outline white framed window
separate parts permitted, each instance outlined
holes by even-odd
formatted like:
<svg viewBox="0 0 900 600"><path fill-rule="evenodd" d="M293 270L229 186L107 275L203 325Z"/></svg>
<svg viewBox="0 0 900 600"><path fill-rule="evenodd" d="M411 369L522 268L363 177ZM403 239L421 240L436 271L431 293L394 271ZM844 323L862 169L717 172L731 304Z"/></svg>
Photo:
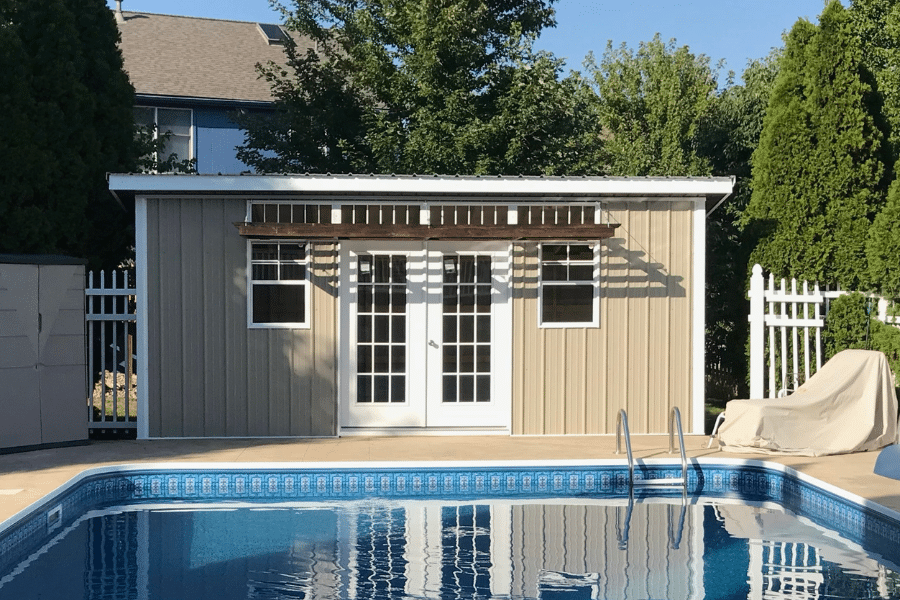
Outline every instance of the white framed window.
<svg viewBox="0 0 900 600"><path fill-rule="evenodd" d="M599 267L600 245L596 243L584 242L554 242L540 244L539 323L541 327L599 327Z"/></svg>
<svg viewBox="0 0 900 600"><path fill-rule="evenodd" d="M309 328L309 261L308 246L307 242L289 241L248 241L249 268L248 273L248 326L252 328Z"/></svg>
<svg viewBox="0 0 900 600"><path fill-rule="evenodd" d="M179 161L193 159L193 111L189 109L176 109L138 106L134 108L135 123L153 131L155 140L161 135L169 134L161 155L157 157L158 162L166 162L174 153Z"/></svg>

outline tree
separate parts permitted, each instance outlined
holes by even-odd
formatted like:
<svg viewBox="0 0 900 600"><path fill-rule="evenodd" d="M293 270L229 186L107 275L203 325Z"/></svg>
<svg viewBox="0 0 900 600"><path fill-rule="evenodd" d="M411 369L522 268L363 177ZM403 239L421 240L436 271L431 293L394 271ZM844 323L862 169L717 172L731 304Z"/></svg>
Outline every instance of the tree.
<svg viewBox="0 0 900 600"><path fill-rule="evenodd" d="M741 231L740 218L750 199L751 157L758 144L770 93L777 74L780 51L775 50L767 58L750 61L743 73L743 85L728 84L712 103L708 116L700 126L698 153L708 161L713 175L734 175L737 179L733 196L707 219L706 304L706 352L708 373L722 372L719 383L727 389L708 391L707 397L725 399L747 395L746 376L747 362L740 349L745 347L748 333L747 323L748 305L745 295L750 254L756 242L751 231Z"/></svg>
<svg viewBox="0 0 900 600"><path fill-rule="evenodd" d="M561 79L562 62L549 54L533 51L532 43L543 28L554 25L552 0L492 0L480 3L457 0L410 2L375 0L298 0L292 11L286 11L286 25L297 35L314 39L320 52L299 53L293 40L286 41L286 68L269 63L261 72L271 84L276 103L275 114L240 118L247 140L237 156L261 172L372 172L391 173L552 174L587 168L586 155L593 151L599 136L590 112L588 87L576 73Z"/></svg>
<svg viewBox="0 0 900 600"><path fill-rule="evenodd" d="M895 0L853 0L848 10L854 35L858 39L862 52L862 61L874 76L878 91L883 100L883 112L889 126L889 139L892 155L892 165L900 156L900 4Z"/></svg>
<svg viewBox="0 0 900 600"><path fill-rule="evenodd" d="M642 42L636 53L624 45L614 49L610 41L599 65L590 65L594 79L601 122L606 137L605 152L610 174L633 176L656 175L709 175L710 162L698 153L700 127L715 99L717 71L710 66L706 55L694 55L687 46L676 48L674 40L665 45L658 34L649 42Z"/></svg>
<svg viewBox="0 0 900 600"><path fill-rule="evenodd" d="M897 225L900 220L900 179L895 179L889 189L885 206L876 216L870 229L866 247L869 271L869 275L873 288L886 297L894 299L900 298L900 229Z"/></svg>
<svg viewBox="0 0 900 600"><path fill-rule="evenodd" d="M109 171L133 171L136 159L132 116L133 90L122 68L122 58L117 48L118 32L112 14L102 0L0 0L0 181L0 218L6 223L0 232L0 252L23 253L62 253L91 258L91 266L113 266L122 259L130 242L130 216L117 204L107 191L105 175Z"/></svg>
<svg viewBox="0 0 900 600"><path fill-rule="evenodd" d="M751 257L775 275L838 283L855 288L868 285L865 242L870 222L883 202L887 178L887 149L880 107L871 77L863 64L859 40L854 36L848 14L836 0L823 10L818 27L799 19L787 37L779 74L769 102L760 141L752 160L752 195L741 221L745 226L758 227L761 238Z"/></svg>

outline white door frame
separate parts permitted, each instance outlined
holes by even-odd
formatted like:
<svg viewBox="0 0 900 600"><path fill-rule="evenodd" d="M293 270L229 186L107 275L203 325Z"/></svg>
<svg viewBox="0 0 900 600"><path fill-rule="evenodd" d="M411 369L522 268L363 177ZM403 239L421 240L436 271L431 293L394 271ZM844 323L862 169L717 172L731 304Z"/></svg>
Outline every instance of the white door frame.
<svg viewBox="0 0 900 600"><path fill-rule="evenodd" d="M509 433L511 425L512 317L510 290L511 244L507 242L434 242L353 241L340 243L339 330L338 435L407 434ZM490 254L492 258L491 404L477 407L475 419L471 415L474 402L440 407L441 348L441 295L442 257L444 252L467 254ZM351 402L356 395L357 285L357 258L359 254L403 254L407 256L407 402L362 404Z"/></svg>

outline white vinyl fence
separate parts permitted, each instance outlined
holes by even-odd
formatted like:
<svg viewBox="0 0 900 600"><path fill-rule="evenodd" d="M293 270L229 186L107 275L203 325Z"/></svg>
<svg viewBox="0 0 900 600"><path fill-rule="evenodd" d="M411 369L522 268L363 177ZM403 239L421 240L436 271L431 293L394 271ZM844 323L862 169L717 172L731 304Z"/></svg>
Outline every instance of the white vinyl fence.
<svg viewBox="0 0 900 600"><path fill-rule="evenodd" d="M750 398L775 397L789 393L798 387L820 368L825 359L822 332L831 301L849 291L821 289L818 283L799 282L795 279L776 281L773 275L764 276L762 267L758 264L753 267L750 290ZM896 318L887 316L888 301L879 298L877 318L883 322L896 323Z"/></svg>
<svg viewBox="0 0 900 600"><path fill-rule="evenodd" d="M86 308L85 313L87 333L88 380L91 387L91 395L88 401L88 427L94 432L101 430L111 434L122 433L137 428L137 415L136 379L134 356L136 324L134 276L128 271L111 271L108 276L103 270L97 275L92 271L88 275L85 293Z"/></svg>

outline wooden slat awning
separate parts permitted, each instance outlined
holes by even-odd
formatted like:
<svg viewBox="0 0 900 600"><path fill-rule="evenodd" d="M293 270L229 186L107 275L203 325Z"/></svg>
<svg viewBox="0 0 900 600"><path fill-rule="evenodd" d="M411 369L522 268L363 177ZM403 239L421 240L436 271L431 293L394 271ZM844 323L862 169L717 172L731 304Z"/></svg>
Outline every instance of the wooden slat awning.
<svg viewBox="0 0 900 600"><path fill-rule="evenodd" d="M613 236L618 224L587 224L539 225L527 224L505 225L442 225L438 226L394 224L390 225L360 224L324 224L250 223L236 222L239 235L247 237L318 239L391 240L564 240L568 239L587 240L605 239Z"/></svg>

